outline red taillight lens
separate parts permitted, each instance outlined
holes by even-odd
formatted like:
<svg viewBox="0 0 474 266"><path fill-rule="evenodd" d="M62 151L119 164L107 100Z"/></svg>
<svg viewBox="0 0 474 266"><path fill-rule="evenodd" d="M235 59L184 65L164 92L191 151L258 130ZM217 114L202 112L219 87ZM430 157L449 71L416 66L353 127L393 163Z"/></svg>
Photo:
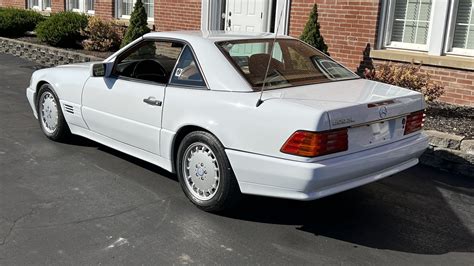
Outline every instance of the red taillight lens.
<svg viewBox="0 0 474 266"><path fill-rule="evenodd" d="M284 153L301 156L310 157L314 157L328 154L348 150L348 139L347 128L337 130L321 132L297 131L291 135L282 147L280 151Z"/></svg>
<svg viewBox="0 0 474 266"><path fill-rule="evenodd" d="M407 115L406 119L404 135L406 135L422 129L424 121L425 116L424 111L418 111Z"/></svg>

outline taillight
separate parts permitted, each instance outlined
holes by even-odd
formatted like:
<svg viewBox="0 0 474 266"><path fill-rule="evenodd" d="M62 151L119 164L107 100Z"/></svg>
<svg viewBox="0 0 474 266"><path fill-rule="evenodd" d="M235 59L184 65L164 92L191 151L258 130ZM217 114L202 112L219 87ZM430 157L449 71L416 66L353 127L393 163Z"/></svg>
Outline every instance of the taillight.
<svg viewBox="0 0 474 266"><path fill-rule="evenodd" d="M421 130L423 126L425 116L424 111L418 111L407 115L406 119L404 135L405 135Z"/></svg>
<svg viewBox="0 0 474 266"><path fill-rule="evenodd" d="M291 135L282 147L280 151L284 153L301 156L309 157L313 157L344 151L348 149L348 139L347 128L335 130L322 132L297 131Z"/></svg>

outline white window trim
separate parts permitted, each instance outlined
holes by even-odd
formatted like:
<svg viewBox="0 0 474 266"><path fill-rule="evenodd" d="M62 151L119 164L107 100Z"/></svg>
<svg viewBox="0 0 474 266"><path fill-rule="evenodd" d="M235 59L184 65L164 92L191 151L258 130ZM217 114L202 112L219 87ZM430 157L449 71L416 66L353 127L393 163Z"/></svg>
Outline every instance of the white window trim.
<svg viewBox="0 0 474 266"><path fill-rule="evenodd" d="M31 3L31 6L29 8L33 10L40 11L51 11L51 6L47 7L43 7L43 1L41 0L38 1L38 6L33 6L33 5L30 0L29 3ZM52 0L51 3L52 5Z"/></svg>
<svg viewBox="0 0 474 266"><path fill-rule="evenodd" d="M121 15L120 16L122 7L121 0L115 0L115 10L116 18L128 20L130 19L131 15ZM147 17L147 22L152 22L154 21L154 17ZM135 5L136 0L132 0L133 2L133 6ZM155 4L156 4L154 1L154 7L152 8L155 8ZM132 8L132 13L133 11L133 7ZM154 12L152 13L155 13L155 9ZM143 2L143 0L142 0L142 4Z"/></svg>
<svg viewBox="0 0 474 266"><path fill-rule="evenodd" d="M410 50L421 51L425 51L425 52L429 50L429 46L431 39L431 37L434 27L436 27L434 19L434 12L437 1L432 0L432 8L430 16L430 20L427 39L427 44L415 44L411 43L395 42L391 41L392 32L394 20L395 4L395 0L388 0L387 8L388 10L382 18L385 22L385 36L383 39L383 47L386 48L405 49Z"/></svg>
<svg viewBox="0 0 474 266"><path fill-rule="evenodd" d="M69 8L70 3L69 0L66 1L67 9L68 10L70 10L74 12L81 13L85 13L90 15L94 15L95 14L95 10L86 10L86 3L85 5L86 0L79 0L79 9L73 8ZM94 2L94 8L95 6L96 2L95 4Z"/></svg>
<svg viewBox="0 0 474 266"><path fill-rule="evenodd" d="M450 7L448 27L447 34L447 39L444 52L449 55L471 56L474 56L474 49L457 48L453 47L453 41L456 24L457 15L459 0L452 0L451 7Z"/></svg>
<svg viewBox="0 0 474 266"><path fill-rule="evenodd" d="M431 11L430 26L427 41L427 45L420 45L394 42L390 43L391 33L393 22L393 16L395 0L383 1L380 17L379 37L378 37L376 49L394 49L427 52L426 54L438 56L445 55L468 56L474 56L474 50L470 49L452 48L452 40L454 33L456 18L457 5L460 0L433 0L432 13Z"/></svg>

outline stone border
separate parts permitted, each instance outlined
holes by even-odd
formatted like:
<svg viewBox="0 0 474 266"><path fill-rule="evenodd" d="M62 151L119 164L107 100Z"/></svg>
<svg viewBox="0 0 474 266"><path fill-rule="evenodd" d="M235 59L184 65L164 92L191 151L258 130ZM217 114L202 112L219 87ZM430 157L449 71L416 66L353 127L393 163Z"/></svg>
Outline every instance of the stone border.
<svg viewBox="0 0 474 266"><path fill-rule="evenodd" d="M0 52L10 54L32 61L41 65L50 67L58 65L94 61L102 61L105 59L97 57L75 52L39 44L35 44L27 42L6 38L0 36Z"/></svg>
<svg viewBox="0 0 474 266"><path fill-rule="evenodd" d="M464 137L432 130L424 130L425 134L430 138L430 146L426 152L420 157L420 163L434 167L442 170L464 175L474 177L474 140L465 140Z"/></svg>
<svg viewBox="0 0 474 266"><path fill-rule="evenodd" d="M430 137L430 148L420 157L420 163L434 167L439 169L472 177L474 176L474 140L464 140L464 137L454 135L426 129L425 133ZM103 58L96 57L44 45L36 44L0 37L0 52L15 55L45 66L53 66L65 64L94 61L102 61Z"/></svg>

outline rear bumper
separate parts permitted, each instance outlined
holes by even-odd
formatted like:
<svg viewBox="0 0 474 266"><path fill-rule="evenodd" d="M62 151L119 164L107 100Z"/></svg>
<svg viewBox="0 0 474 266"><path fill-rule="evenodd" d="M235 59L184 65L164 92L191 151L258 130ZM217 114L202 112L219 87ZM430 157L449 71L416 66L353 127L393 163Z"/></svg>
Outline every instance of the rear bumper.
<svg viewBox="0 0 474 266"><path fill-rule="evenodd" d="M417 134L409 138L372 149L312 163L299 162L226 149L227 155L233 168L242 193L300 200L311 200L323 197L373 182L411 167L418 163L418 158L428 146L428 138L423 134Z"/></svg>

